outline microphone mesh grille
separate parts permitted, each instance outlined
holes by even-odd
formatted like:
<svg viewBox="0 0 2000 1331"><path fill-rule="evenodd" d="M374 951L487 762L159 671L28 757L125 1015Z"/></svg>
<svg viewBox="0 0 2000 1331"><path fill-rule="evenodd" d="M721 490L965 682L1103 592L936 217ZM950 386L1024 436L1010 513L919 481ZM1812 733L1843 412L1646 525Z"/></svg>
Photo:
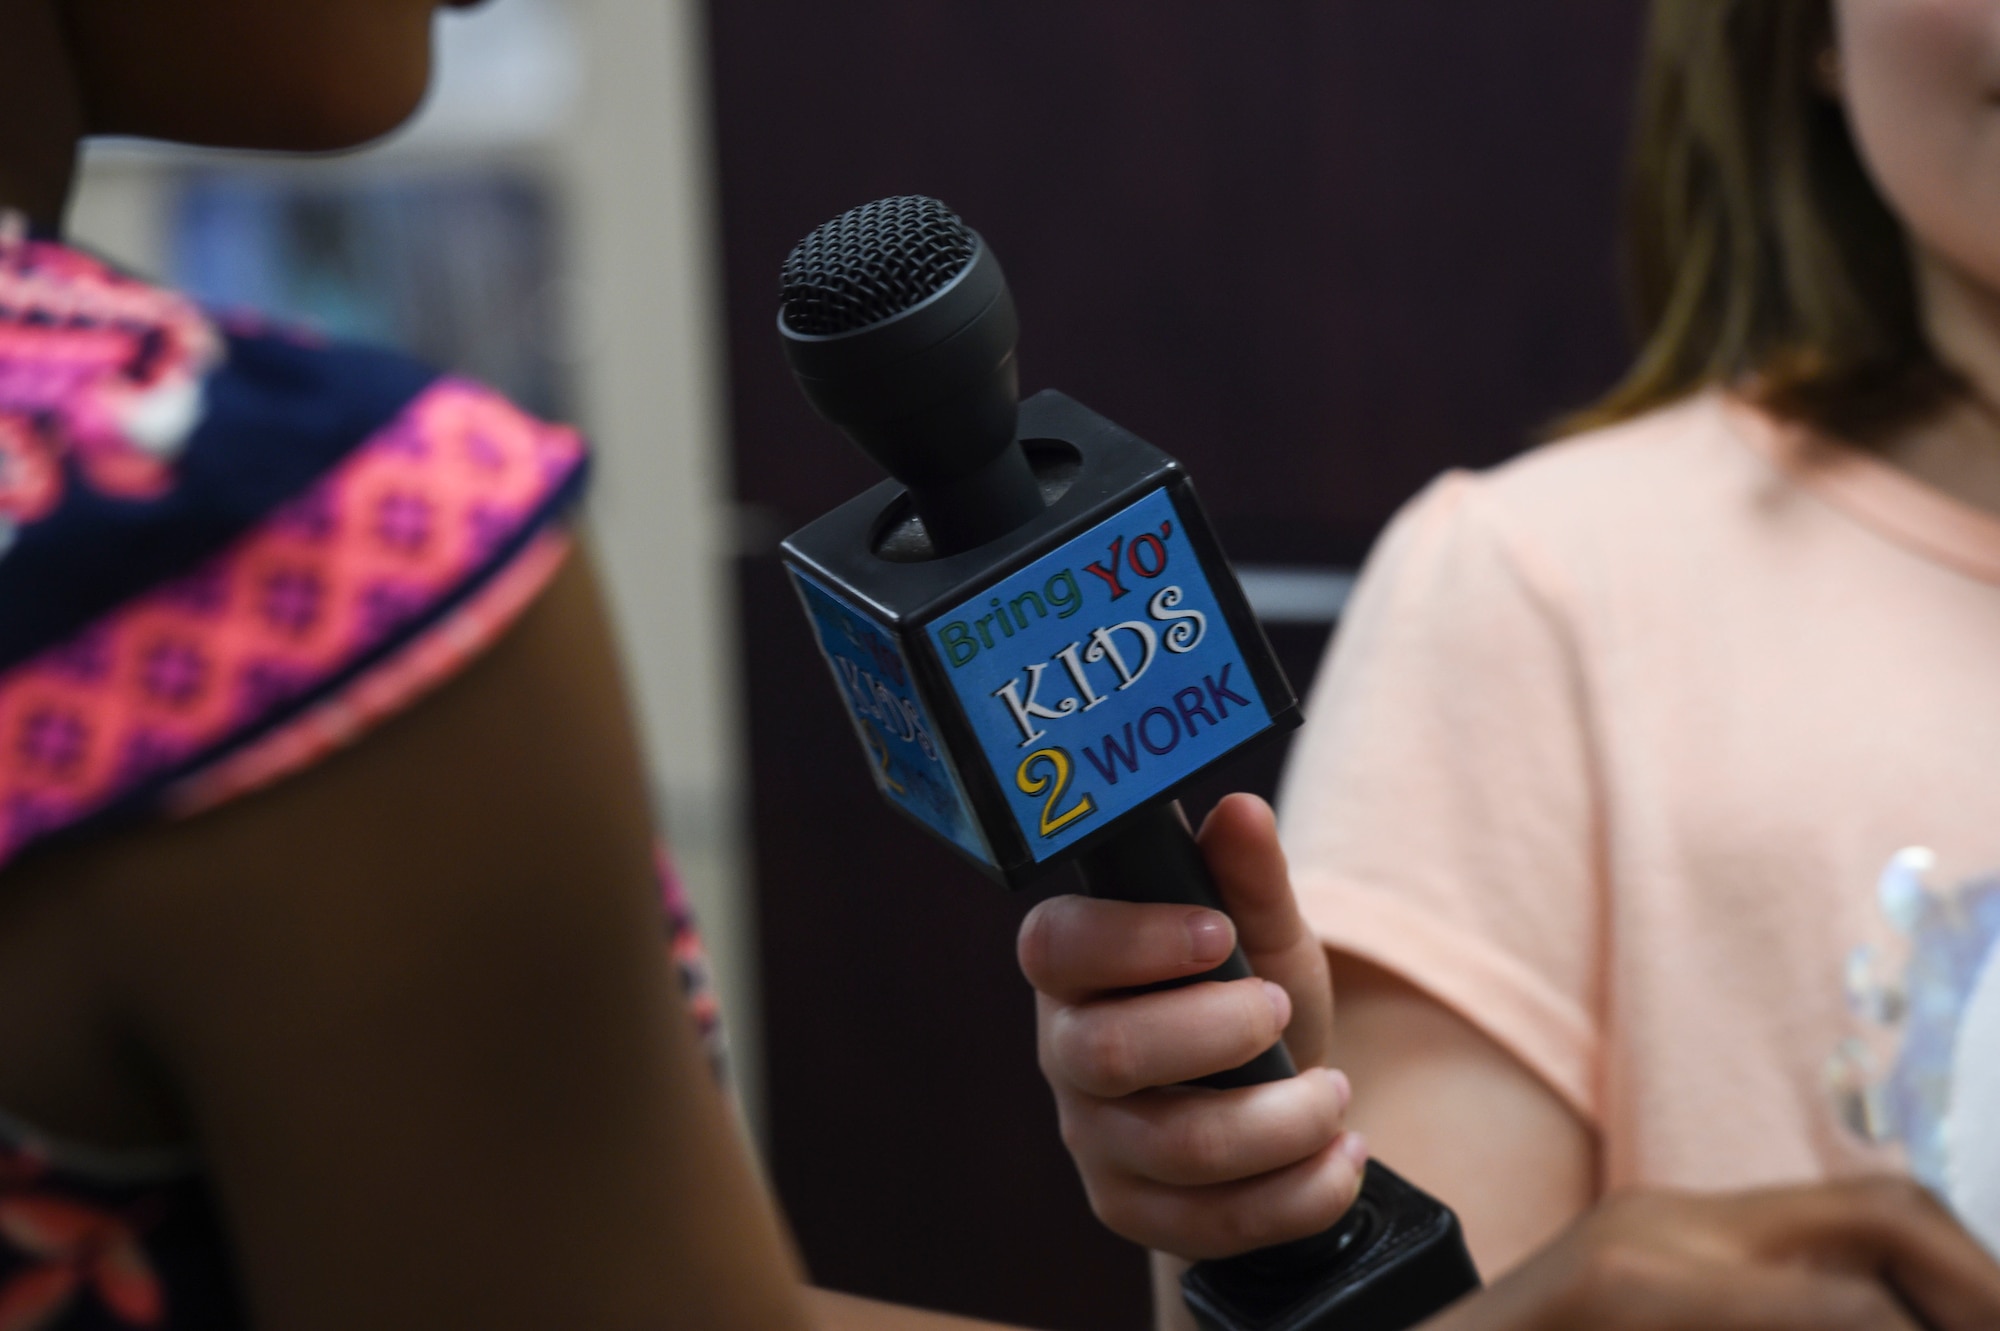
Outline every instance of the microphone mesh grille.
<svg viewBox="0 0 2000 1331"><path fill-rule="evenodd" d="M939 201L923 196L899 196L861 205L823 224L798 243L784 262L781 281L783 322L795 333L808 336L830 336L859 330L912 308L949 284L968 265L976 250L974 235L957 215Z"/></svg>

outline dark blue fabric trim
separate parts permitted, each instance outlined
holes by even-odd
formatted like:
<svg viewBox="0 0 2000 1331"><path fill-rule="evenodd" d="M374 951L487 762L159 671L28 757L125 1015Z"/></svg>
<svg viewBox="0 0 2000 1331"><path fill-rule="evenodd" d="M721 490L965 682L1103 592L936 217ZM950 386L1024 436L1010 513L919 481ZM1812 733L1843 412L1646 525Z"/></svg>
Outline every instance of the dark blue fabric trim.
<svg viewBox="0 0 2000 1331"><path fill-rule="evenodd" d="M351 345L310 346L279 337L231 335L226 339L228 361L205 381L205 415L175 465L173 490L156 499L133 501L99 495L71 474L62 505L47 519L26 526L0 562L0 672L71 636L117 605L202 563L326 474L391 420L438 377L435 371L398 353Z"/></svg>

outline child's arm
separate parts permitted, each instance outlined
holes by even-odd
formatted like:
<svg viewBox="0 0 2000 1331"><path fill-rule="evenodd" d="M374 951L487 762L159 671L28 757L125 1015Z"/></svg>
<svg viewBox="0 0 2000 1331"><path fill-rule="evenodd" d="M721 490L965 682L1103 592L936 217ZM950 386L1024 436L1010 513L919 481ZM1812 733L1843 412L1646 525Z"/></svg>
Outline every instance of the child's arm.
<svg viewBox="0 0 2000 1331"><path fill-rule="evenodd" d="M607 633L587 573L577 560L487 655L426 700L310 770L198 817L56 851L41 868L87 899L117 1027L166 1083L202 1149L255 1325L268 1331L611 1330L636 1327L714 1331L959 1327L954 1320L806 1293L788 1239L743 1150L668 964L648 801Z"/></svg>
<svg viewBox="0 0 2000 1331"><path fill-rule="evenodd" d="M1345 1123L1365 1136L1371 1150L1452 1206L1459 1215L1477 1262L1489 1280L1505 1274L1588 1209L1596 1195L1594 1138L1572 1110L1536 1076L1465 1020L1392 974L1351 957L1330 955L1338 1012L1332 1058L1353 1080L1354 1092ZM1155 1259L1159 1331L1194 1331L1169 1280L1177 1280L1186 1263L1162 1256Z"/></svg>
<svg viewBox="0 0 2000 1331"><path fill-rule="evenodd" d="M220 1202L253 1324L271 1331L701 1327L778 1331L809 1326L788 1241L744 1156L670 970L652 853L653 826L608 638L583 561L573 560L505 638L431 697L305 772L198 817L86 847L71 871L92 898L108 969L120 978L121 1016L182 1102Z"/></svg>
<svg viewBox="0 0 2000 1331"><path fill-rule="evenodd" d="M1262 979L1133 995L1130 989L1210 968L1229 949L1229 922L1189 908L1059 898L1039 906L1022 928L1021 963L1040 993L1042 1065L1054 1088L1063 1129L1099 1218L1128 1238L1187 1258L1220 1256L1317 1232L1332 1223L1352 1199L1361 1158L1351 1126L1388 1161L1458 1210L1484 1271L1501 1271L1585 1209L1594 1195L1594 1145L1584 1125L1539 1079L1464 1021L1385 972L1342 958L1330 988L1327 956L1297 913L1270 814L1257 800L1233 796L1211 818L1201 837L1245 950ZM1175 1084L1237 1065L1270 1043L1281 1029L1304 1075L1292 1081L1223 1092L1191 1092ZM1329 1069L1337 1060L1360 1088L1350 1108L1347 1076Z"/></svg>
<svg viewBox="0 0 2000 1331"><path fill-rule="evenodd" d="M1544 1081L1462 1017L1390 972L1336 953L1331 958L1338 1013L1333 1051L1355 1086L1348 1122L1368 1138L1371 1150L1458 1211L1479 1268L1490 1279L1502 1275L1586 1210L1598 1195L1595 1138L1587 1126Z"/></svg>
<svg viewBox="0 0 2000 1331"><path fill-rule="evenodd" d="M2000 1267L1920 1187L1906 1180L1870 1180L1743 1194L1628 1193L1587 1211L1594 1191L1592 1143L1580 1120L1530 1073L1458 1018L1385 973L1342 962L1339 1051L1366 1090L1355 1102L1395 1162L1469 1218L1496 1284L1427 1323L1425 1331L1830 1331L1916 1331L1917 1326L1984 1331L2000 1325ZM1057 898L1039 905L1022 928L1021 963L1039 992L1041 1054L1069 1145L1097 1213L1116 1231L1156 1248L1197 1258L1234 1253L1322 1230L1346 1208L1355 1187L1353 1160L1344 1150L1345 1080L1324 1071L1332 1013L1325 958L1297 915L1267 811L1241 797L1220 807L1201 840L1252 964L1295 997L1270 1002L1259 979L1134 995L1130 989L1214 966L1223 941L1209 937L1212 918L1178 907ZM1175 1084L1236 1065L1264 1047L1289 1020L1288 1043L1307 1072L1289 1081L1217 1093ZM1163 1329L1181 1325L1170 1286L1159 1291Z"/></svg>

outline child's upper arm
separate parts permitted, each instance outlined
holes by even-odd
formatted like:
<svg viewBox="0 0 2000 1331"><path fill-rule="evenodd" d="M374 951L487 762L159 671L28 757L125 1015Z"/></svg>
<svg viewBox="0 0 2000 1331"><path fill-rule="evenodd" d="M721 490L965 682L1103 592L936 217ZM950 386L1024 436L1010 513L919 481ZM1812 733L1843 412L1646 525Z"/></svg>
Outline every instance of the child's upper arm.
<svg viewBox="0 0 2000 1331"><path fill-rule="evenodd" d="M803 1325L794 1265L691 1033L665 954L644 784L613 659L587 573L576 560L492 652L419 706L305 773L183 824L152 826L86 851L78 861L125 1011L143 1047L184 1099L218 1195L256 1324L277 1331L329 1328L769 1328Z"/></svg>
<svg viewBox="0 0 2000 1331"><path fill-rule="evenodd" d="M1312 718L1290 760L1284 804L1285 843L1303 912L1334 958L1335 1058L1356 1087L1351 1119L1388 1161L1460 1211L1476 1256L1489 1275L1507 1267L1590 1203L1595 1194L1595 1136L1603 1042L1601 941L1609 891L1591 686L1580 650L1573 591L1481 477L1445 477L1401 513L1371 558L1308 707Z"/></svg>
<svg viewBox="0 0 2000 1331"><path fill-rule="evenodd" d="M1349 1074L1355 1091L1347 1123L1364 1134L1372 1150L1458 1213L1479 1268L1489 1281L1517 1264L1592 1205L1598 1192L1596 1134L1571 1105L1542 1078L1454 1010L1388 971L1346 954L1331 953L1336 1007L1334 1063Z"/></svg>

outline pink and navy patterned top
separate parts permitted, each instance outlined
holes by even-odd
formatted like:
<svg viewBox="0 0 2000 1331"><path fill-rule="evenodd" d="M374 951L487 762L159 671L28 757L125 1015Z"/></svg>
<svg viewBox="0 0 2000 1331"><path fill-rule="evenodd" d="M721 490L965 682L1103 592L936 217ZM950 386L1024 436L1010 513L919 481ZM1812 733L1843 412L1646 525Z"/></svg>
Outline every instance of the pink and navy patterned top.
<svg viewBox="0 0 2000 1331"><path fill-rule="evenodd" d="M0 213L0 868L35 843L209 807L311 763L443 681L494 639L547 582L570 546L563 518L584 485L587 451L575 431L534 420L488 389L389 353L217 320L181 295L140 282L77 250L30 236L17 217ZM241 1326L226 1246L193 1159L97 1151L55 1142L0 1112L0 1331ZM701 957L667 872L675 954L695 979Z"/></svg>

